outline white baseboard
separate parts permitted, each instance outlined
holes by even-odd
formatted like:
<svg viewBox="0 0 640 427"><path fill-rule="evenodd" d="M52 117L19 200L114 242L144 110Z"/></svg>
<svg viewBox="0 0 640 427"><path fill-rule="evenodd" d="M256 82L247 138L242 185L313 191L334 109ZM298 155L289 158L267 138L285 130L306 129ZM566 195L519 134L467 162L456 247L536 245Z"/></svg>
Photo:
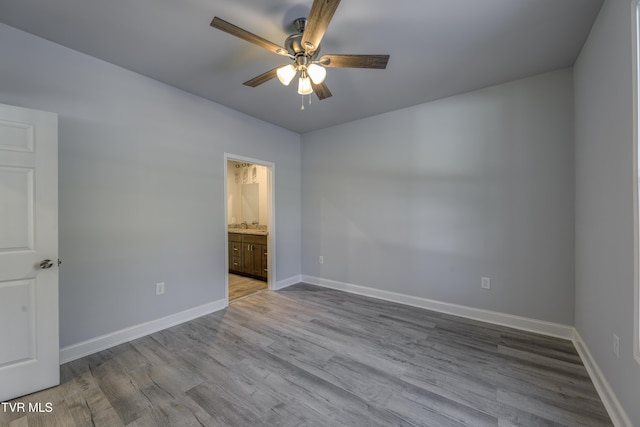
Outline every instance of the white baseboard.
<svg viewBox="0 0 640 427"><path fill-rule="evenodd" d="M280 281L276 282L272 285L272 290L276 291L301 282L302 280L302 276L300 275L296 275Z"/></svg>
<svg viewBox="0 0 640 427"><path fill-rule="evenodd" d="M570 326L486 310L403 294L352 284L335 281L311 276L303 275L301 280L306 283L389 301L472 319L556 337L572 340L574 328Z"/></svg>
<svg viewBox="0 0 640 427"><path fill-rule="evenodd" d="M106 349L150 334L194 319L198 317L218 311L227 307L227 302L223 299L200 306L196 307L162 318L127 328L84 341L79 343L64 347L60 349L60 365ZM272 286L272 290L279 290L301 282L301 275L298 275L276 282Z"/></svg>
<svg viewBox="0 0 640 427"><path fill-rule="evenodd" d="M60 351L60 364L66 363L80 358L112 347L153 333L220 310L227 307L226 301L222 299L161 318L130 327L94 338L75 344L61 348Z"/></svg>
<svg viewBox="0 0 640 427"><path fill-rule="evenodd" d="M578 331L574 329L574 334L573 341L575 346L604 405L613 423L617 427L634 427L605 377L596 362Z"/></svg>

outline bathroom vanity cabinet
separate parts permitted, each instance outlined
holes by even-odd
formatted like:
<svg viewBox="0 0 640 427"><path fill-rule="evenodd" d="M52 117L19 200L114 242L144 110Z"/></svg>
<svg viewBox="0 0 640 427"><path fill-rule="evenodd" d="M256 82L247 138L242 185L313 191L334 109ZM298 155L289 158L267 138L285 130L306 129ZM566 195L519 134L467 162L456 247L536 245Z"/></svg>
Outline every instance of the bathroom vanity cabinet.
<svg viewBox="0 0 640 427"><path fill-rule="evenodd" d="M268 272L267 255L267 236L247 233L237 233L229 232L228 236L229 248L229 272L235 274L246 276L266 281Z"/></svg>

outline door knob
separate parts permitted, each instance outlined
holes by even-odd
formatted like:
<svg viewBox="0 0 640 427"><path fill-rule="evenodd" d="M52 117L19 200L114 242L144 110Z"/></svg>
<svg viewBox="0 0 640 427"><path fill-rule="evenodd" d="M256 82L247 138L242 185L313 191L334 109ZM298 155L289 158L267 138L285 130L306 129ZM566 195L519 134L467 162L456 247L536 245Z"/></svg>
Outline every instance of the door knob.
<svg viewBox="0 0 640 427"><path fill-rule="evenodd" d="M52 267L53 266L53 262L49 259L44 259L46 260L41 261L39 265L40 268L43 269L48 269Z"/></svg>

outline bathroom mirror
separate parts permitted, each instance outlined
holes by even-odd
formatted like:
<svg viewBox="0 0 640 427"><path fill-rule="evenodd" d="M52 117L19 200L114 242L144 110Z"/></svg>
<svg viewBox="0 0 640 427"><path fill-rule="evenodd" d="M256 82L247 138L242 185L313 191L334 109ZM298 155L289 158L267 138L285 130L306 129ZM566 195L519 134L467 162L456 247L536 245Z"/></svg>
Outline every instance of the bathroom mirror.
<svg viewBox="0 0 640 427"><path fill-rule="evenodd" d="M249 184L241 184L241 215L242 221L248 224L257 223L259 222L259 183L253 183Z"/></svg>

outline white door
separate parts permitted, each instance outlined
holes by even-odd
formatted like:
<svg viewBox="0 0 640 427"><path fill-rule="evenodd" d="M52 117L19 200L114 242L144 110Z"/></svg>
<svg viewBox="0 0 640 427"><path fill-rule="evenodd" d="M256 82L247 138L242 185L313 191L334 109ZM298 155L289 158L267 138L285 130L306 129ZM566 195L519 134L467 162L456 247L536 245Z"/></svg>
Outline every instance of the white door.
<svg viewBox="0 0 640 427"><path fill-rule="evenodd" d="M4 105L0 104L0 402L59 384L58 290L58 229L57 114Z"/></svg>

